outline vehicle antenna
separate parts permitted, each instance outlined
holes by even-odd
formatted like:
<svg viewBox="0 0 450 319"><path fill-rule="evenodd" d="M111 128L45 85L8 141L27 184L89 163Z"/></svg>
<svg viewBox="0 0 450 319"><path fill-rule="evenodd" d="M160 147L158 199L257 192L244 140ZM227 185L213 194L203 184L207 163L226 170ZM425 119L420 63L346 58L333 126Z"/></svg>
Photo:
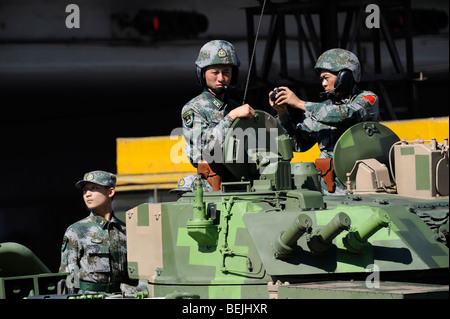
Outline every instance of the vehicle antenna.
<svg viewBox="0 0 450 319"><path fill-rule="evenodd" d="M247 95L248 88L250 77L252 67L256 50L256 46L259 35L262 20L265 7L266 3L266 0L263 1L263 2L260 16L256 33L253 47L253 51L251 57L248 70L246 83L244 92L243 103L241 104L245 104Z"/></svg>

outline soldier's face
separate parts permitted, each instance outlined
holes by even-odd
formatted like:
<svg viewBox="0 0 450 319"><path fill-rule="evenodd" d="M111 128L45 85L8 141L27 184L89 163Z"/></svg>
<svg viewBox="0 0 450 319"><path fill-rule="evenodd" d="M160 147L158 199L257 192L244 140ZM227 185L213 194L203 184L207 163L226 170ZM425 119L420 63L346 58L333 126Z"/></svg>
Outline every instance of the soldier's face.
<svg viewBox="0 0 450 319"><path fill-rule="evenodd" d="M207 68L205 72L205 76L206 82L208 87L220 89L230 85L232 76L232 67L228 65L214 65Z"/></svg>
<svg viewBox="0 0 450 319"><path fill-rule="evenodd" d="M323 71L320 75L321 83L326 92L335 88L335 82L337 78L337 76L327 71Z"/></svg>
<svg viewBox="0 0 450 319"><path fill-rule="evenodd" d="M88 209L94 211L99 209L106 208L110 203L111 198L113 197L115 192L114 188L107 187L88 182L83 188L83 198Z"/></svg>

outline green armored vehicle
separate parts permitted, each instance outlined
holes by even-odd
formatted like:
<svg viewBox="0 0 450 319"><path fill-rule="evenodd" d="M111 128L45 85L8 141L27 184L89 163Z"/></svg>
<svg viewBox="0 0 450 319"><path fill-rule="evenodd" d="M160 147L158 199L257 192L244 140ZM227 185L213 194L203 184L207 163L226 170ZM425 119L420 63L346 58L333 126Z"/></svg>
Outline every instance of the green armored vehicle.
<svg viewBox="0 0 450 319"><path fill-rule="evenodd" d="M258 110L254 119L236 119L225 140L221 165L199 165L199 175L194 192L184 194L177 202L167 203L143 204L126 212L129 276L148 281L149 297L192 298L377 298L448 297L448 270L449 266L448 231L449 200L448 180L449 142L400 141L396 134L382 124L373 122L360 123L347 130L340 138L334 151L333 165L319 165L319 171L314 163L290 163L292 156L291 142L273 116ZM331 168L348 190L340 195L322 195L319 175L325 176ZM203 192L200 176L211 182L215 191Z"/></svg>
<svg viewBox="0 0 450 319"><path fill-rule="evenodd" d="M0 244L0 299L20 299L33 296L42 295L59 295L63 293L64 289L63 282L67 275L62 273L52 273L46 265L28 248L20 244L12 242L4 242Z"/></svg>

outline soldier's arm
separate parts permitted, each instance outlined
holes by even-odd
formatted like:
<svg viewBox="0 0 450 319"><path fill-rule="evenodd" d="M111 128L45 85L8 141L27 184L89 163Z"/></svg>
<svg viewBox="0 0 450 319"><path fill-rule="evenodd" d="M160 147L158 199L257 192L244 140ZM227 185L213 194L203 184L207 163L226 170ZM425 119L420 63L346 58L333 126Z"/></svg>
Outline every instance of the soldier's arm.
<svg viewBox="0 0 450 319"><path fill-rule="evenodd" d="M221 149L227 132L234 120L228 115L216 122L208 123L206 119L202 115L202 114L194 109L189 110L185 111L183 122L183 132L186 142L185 152L191 163L195 166L200 159L204 159L209 162L214 155L218 157L222 153L214 154L214 149ZM217 163L222 158L213 158ZM186 121L186 117L190 117L190 120Z"/></svg>
<svg viewBox="0 0 450 319"><path fill-rule="evenodd" d="M368 120L374 120L373 114L378 104L378 97L372 93L368 93L364 94L361 94L351 101L340 105L334 104L329 100L322 103L316 103L306 102L305 104L306 112L310 114L311 117L320 122L327 125L338 127L349 122L358 122Z"/></svg>
<svg viewBox="0 0 450 319"><path fill-rule="evenodd" d="M79 266L79 258L80 260L79 252L78 237L75 231L74 232L71 228L67 229L63 238L63 242L61 248L61 261L60 265L59 272L66 272L70 273L74 269Z"/></svg>
<svg viewBox="0 0 450 319"><path fill-rule="evenodd" d="M76 233L69 227L64 234L63 241L61 248L61 261L59 271L61 273L68 273L66 280L66 286L69 292L70 293L74 293L78 290L79 286L80 267L79 262L79 250L78 237Z"/></svg>
<svg viewBox="0 0 450 319"><path fill-rule="evenodd" d="M198 125L201 126L201 143L204 156L210 156L211 159L204 158L208 163L212 158L215 162L219 162L222 160L221 153L225 137L234 120L228 113L223 119L216 123L211 123L208 125L204 123L204 122Z"/></svg>
<svg viewBox="0 0 450 319"><path fill-rule="evenodd" d="M255 110L248 104L244 104L232 110L228 115L233 120L235 120L237 118L252 118L255 114Z"/></svg>

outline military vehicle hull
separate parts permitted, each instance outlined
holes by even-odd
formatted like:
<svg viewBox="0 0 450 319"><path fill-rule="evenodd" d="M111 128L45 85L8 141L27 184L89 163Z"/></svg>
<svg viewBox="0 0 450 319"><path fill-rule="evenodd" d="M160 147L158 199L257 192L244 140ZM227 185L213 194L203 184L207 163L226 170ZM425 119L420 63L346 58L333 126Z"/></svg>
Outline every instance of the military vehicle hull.
<svg viewBox="0 0 450 319"><path fill-rule="evenodd" d="M399 281L413 283L446 284L448 280L449 253L446 244L436 241L438 235L424 222L425 217L437 219L448 210L448 200L429 202L390 194L374 195L358 195L324 196L323 201L326 207L321 209L293 207L297 205L315 205L315 194L308 198L309 190L303 193L304 203L297 202L301 191L297 191L251 194L214 192L203 197L210 207L215 206L213 226L217 233L216 244L199 242L189 235L188 223L193 214L193 196L187 196L180 202L168 204L144 204L128 212L127 218L129 233L134 233L129 227L134 224L137 233L147 233L138 239L157 247L159 255L154 257L154 250L147 246L146 252L135 250L131 245L128 250L131 273L137 278L147 278L154 297L163 297L175 293L203 298L271 298L270 287L277 282L292 284L339 280L344 281L365 280L375 273L378 281ZM311 230L299 239L288 254L280 259L275 257L274 246L279 234L289 227L300 214L307 215L312 221ZM374 215L385 214L390 218L387 227L381 227L357 252L349 250L345 245L345 238ZM351 220L351 227L337 235L332 241L312 251L310 245L316 231L324 228L338 213L345 213ZM144 261L152 260L155 264L144 269ZM439 288L448 292L448 285ZM316 297L327 297L322 293ZM288 298L296 297L291 293Z"/></svg>

